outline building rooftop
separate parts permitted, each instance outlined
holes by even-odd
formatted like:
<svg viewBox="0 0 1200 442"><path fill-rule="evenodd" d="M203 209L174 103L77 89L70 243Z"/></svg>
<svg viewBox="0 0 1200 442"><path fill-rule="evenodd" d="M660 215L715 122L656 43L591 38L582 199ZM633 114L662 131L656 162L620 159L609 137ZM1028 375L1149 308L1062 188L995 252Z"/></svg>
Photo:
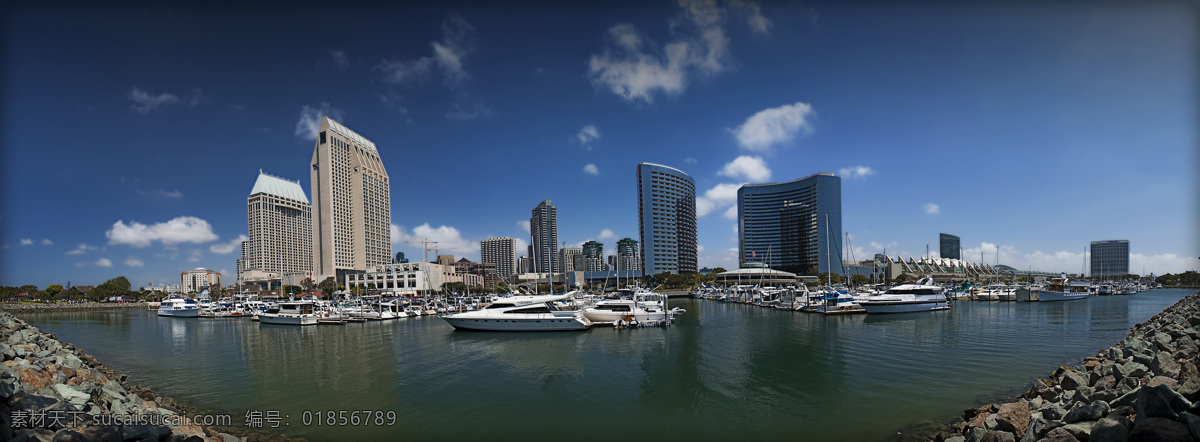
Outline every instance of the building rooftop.
<svg viewBox="0 0 1200 442"><path fill-rule="evenodd" d="M260 174L257 179L251 192L251 196L261 193L264 193L291 200L301 201L307 205L309 202L299 182L295 182L267 174L260 170Z"/></svg>
<svg viewBox="0 0 1200 442"><path fill-rule="evenodd" d="M366 139L355 132L349 129L327 116L323 118L328 121L328 126L330 130L352 141L377 153L374 143Z"/></svg>

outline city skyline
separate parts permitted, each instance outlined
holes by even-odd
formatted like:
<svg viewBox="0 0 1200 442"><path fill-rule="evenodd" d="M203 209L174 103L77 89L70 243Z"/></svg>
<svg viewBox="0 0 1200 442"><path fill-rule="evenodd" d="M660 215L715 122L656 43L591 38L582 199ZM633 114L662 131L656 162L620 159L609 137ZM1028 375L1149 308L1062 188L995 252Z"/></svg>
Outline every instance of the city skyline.
<svg viewBox="0 0 1200 442"><path fill-rule="evenodd" d="M1175 273L1200 268L1196 111L1196 25L1185 4L1122 5L1106 4L857 5L706 2L623 4L594 3L549 6L446 3L436 7L368 5L339 6L339 17L357 24L352 34L331 27L327 8L300 4L282 20L269 8L42 6L13 4L6 11L2 214L0 221L0 285L97 284L122 274L137 286L174 282L181 272L203 266L233 279L246 235L246 188L259 169L301 184L315 203L307 176L321 118L327 115L378 143L380 161L390 175L390 250L421 258L422 246L404 241L436 240L441 251L480 262L480 243L491 237L514 237L519 255L529 246L529 208L546 199L556 202L560 242L572 247L599 240L611 256L619 238L639 238L635 164L658 163L683 171L695 180L698 268L738 266L737 191L744 184L784 183L826 171L842 179L842 230L858 260L879 253L905 257L937 252L940 231L962 237L962 257L1039 270L1077 273L1086 266L1089 242L1119 237L1130 241L1129 269L1136 273Z"/></svg>

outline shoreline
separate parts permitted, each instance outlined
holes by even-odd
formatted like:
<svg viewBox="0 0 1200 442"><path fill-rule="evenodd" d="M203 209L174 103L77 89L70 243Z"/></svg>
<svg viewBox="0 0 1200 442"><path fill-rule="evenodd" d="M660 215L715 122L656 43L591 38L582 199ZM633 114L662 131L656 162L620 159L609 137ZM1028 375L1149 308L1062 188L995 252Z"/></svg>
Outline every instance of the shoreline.
<svg viewBox="0 0 1200 442"><path fill-rule="evenodd" d="M128 377L111 369L92 356L4 311L0 313L0 400L0 440L57 440L61 437L73 437L68 440L197 440L219 442L274 440L291 440L283 436L240 427L243 416L228 416L229 425L200 425L192 421L197 418L208 419L220 416L192 408L128 381Z"/></svg>
<svg viewBox="0 0 1200 442"><path fill-rule="evenodd" d="M29 304L7 303L0 303L0 311L11 313L29 313L46 312L79 311L120 310L140 309L144 310L148 309L148 303L142 302L118 303L100 303L89 302L85 303L37 303Z"/></svg>
<svg viewBox="0 0 1200 442"><path fill-rule="evenodd" d="M1135 325L1121 341L1083 360L1081 364L1062 364L1046 379L1035 379L1028 390L1005 401L966 409L961 417L948 424L940 424L931 429L927 425L913 424L927 428L919 439L939 442L1028 441L1053 441L1200 440L1200 329L1200 291L1185 297L1144 322Z"/></svg>

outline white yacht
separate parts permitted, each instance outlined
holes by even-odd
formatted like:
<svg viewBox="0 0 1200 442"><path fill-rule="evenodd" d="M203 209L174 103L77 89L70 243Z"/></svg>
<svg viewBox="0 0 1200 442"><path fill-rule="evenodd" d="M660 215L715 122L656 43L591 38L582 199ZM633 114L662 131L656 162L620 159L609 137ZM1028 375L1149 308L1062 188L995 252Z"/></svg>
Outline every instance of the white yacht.
<svg viewBox="0 0 1200 442"><path fill-rule="evenodd" d="M456 329L490 331L550 331L583 330L589 328L592 323L578 310L561 310L554 302L570 298L568 294L556 295L528 296L522 295L500 298L478 310L446 315L441 317Z"/></svg>
<svg viewBox="0 0 1200 442"><path fill-rule="evenodd" d="M1084 299L1089 295L1088 286L1086 285L1071 284L1069 280L1065 276L1052 279L1052 281L1038 290L1039 302L1064 301Z"/></svg>
<svg viewBox="0 0 1200 442"><path fill-rule="evenodd" d="M669 311L664 307L663 296L646 289L627 289L618 291L618 298L597 301L594 306L583 310L583 315L594 323L618 323L659 324L668 323L678 310Z"/></svg>
<svg viewBox="0 0 1200 442"><path fill-rule="evenodd" d="M899 313L929 311L950 309L949 300L942 287L934 285L931 277L925 280L914 284L902 284L889 289L881 295L872 296L867 299L858 301L859 305L869 313Z"/></svg>
<svg viewBox="0 0 1200 442"><path fill-rule="evenodd" d="M159 305L157 312L158 316L185 317L198 317L200 312L198 304L193 300L176 295L170 297L162 301Z"/></svg>
<svg viewBox="0 0 1200 442"><path fill-rule="evenodd" d="M258 314L257 317L260 323L269 324L298 325L316 325L320 316L316 311L314 304L310 301L290 301L288 302L281 302L277 308L272 308L265 312Z"/></svg>

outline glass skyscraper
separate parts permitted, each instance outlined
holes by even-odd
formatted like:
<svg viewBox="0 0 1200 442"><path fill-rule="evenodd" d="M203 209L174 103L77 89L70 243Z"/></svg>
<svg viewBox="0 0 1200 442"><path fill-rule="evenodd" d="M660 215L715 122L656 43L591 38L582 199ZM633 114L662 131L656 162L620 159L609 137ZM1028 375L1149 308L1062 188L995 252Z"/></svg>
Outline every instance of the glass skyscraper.
<svg viewBox="0 0 1200 442"><path fill-rule="evenodd" d="M544 200L531 211L530 227L531 231L531 241L529 253L534 265L534 273L559 273L558 254L557 210L550 200Z"/></svg>
<svg viewBox="0 0 1200 442"><path fill-rule="evenodd" d="M689 175L676 168L650 163L639 163L637 167L639 224L642 268L645 275L653 275L664 272L675 274L686 272L696 272L698 268L697 245L696 194L694 181Z"/></svg>
<svg viewBox="0 0 1200 442"><path fill-rule="evenodd" d="M960 238L957 236L943 233L939 234L940 252L940 257L950 259L961 259L961 245Z"/></svg>
<svg viewBox="0 0 1200 442"><path fill-rule="evenodd" d="M762 263L774 269L805 275L830 272L841 273L841 205L840 178L828 173L819 173L814 175L786 183L750 184L742 186L738 191L739 223L739 264L744 267L749 263Z"/></svg>
<svg viewBox="0 0 1200 442"><path fill-rule="evenodd" d="M1091 276L1121 275L1129 273L1129 240L1108 240L1106 241L1094 241L1090 243L1091 255Z"/></svg>

